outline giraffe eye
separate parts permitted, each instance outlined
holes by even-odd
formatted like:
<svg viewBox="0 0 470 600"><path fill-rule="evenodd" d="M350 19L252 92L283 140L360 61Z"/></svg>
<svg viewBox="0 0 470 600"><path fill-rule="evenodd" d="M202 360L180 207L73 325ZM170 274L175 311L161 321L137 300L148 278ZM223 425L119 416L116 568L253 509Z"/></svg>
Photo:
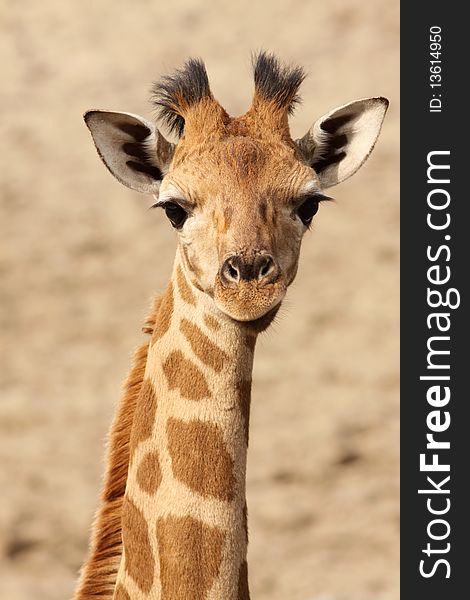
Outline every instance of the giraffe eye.
<svg viewBox="0 0 470 600"><path fill-rule="evenodd" d="M301 220L303 224L307 227L310 225L313 218L316 213L317 213L319 205L319 200L315 197L311 197L304 201L297 209L297 214Z"/></svg>
<svg viewBox="0 0 470 600"><path fill-rule="evenodd" d="M173 202L168 202L163 205L166 215L175 229L180 229L184 224L188 216L188 212L179 205Z"/></svg>

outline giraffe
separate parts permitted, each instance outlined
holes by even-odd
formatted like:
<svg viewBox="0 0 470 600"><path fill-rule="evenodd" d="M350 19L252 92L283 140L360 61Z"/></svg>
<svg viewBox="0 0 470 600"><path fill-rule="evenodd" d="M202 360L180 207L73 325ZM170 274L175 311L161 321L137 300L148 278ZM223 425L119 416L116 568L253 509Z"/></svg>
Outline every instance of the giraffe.
<svg viewBox="0 0 470 600"><path fill-rule="evenodd" d="M296 276L301 242L321 203L330 199L323 191L352 175L364 163L376 143L389 102L383 97L366 98L341 106L318 119L302 139L292 140L287 119L299 99L298 90L305 76L302 68L283 65L274 55L261 51L253 60L255 89L251 106L243 116L230 117L211 92L204 62L192 58L172 75L163 77L153 88L153 99L161 120L178 140L175 144L169 143L152 122L132 113L90 110L84 117L100 156L109 171L125 186L154 196L155 206L163 209L179 238L172 274L165 292L156 300L143 330L149 337L137 351L109 437L107 472L90 551L75 594L75 600L250 600L246 557L248 537L245 486L253 357L257 336L271 324L290 285Z"/></svg>

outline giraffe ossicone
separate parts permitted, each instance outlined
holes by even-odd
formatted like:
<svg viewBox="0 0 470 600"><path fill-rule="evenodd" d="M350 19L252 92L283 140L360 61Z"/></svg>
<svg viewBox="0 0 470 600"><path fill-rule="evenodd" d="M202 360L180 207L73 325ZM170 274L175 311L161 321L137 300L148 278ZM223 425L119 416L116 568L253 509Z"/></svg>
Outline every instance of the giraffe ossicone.
<svg viewBox="0 0 470 600"><path fill-rule="evenodd" d="M143 330L151 336L138 350L110 433L107 470L101 505L96 518L90 555L83 568L75 600L249 600L246 554L248 541L245 484L253 357L257 335L270 325L297 271L301 240L326 195L323 190L349 177L364 163L374 146L389 102L383 98L367 98L344 105L318 120L301 140L292 140L287 119L298 99L298 89L305 75L301 68L283 66L273 55L262 52L254 58L255 89L251 108L241 117L230 117L213 96L202 61L190 59L183 68L154 85L154 99L162 121L178 137L177 143L169 143L153 123L135 114L93 110L84 115L99 154L109 171L124 185L155 196L155 206L162 207L179 237L172 277L165 292L156 301Z"/></svg>

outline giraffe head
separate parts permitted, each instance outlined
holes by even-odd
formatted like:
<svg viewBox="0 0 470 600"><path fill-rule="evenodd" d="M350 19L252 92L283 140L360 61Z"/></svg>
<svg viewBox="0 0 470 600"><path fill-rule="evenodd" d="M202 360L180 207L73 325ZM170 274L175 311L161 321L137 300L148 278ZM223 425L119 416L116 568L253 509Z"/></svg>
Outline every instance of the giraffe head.
<svg viewBox="0 0 470 600"><path fill-rule="evenodd" d="M135 114L104 111L89 111L84 115L99 154L111 173L123 184L135 190L154 195L157 207L162 207L177 234L185 274L194 285L213 299L218 309L233 319L248 322L270 322L296 274L302 239L322 201L329 199L323 192L355 173L368 157L378 137L388 104L386 98L367 98L344 105L319 118L303 138L294 141L290 136L288 118L298 100L298 89L304 77L302 69L282 66L272 55L261 53L254 60L255 90L251 108L242 116L231 118L211 93L204 64L198 60L189 60L182 69L162 79L154 88L154 100L162 120L178 138L177 144L170 144L152 123Z"/></svg>

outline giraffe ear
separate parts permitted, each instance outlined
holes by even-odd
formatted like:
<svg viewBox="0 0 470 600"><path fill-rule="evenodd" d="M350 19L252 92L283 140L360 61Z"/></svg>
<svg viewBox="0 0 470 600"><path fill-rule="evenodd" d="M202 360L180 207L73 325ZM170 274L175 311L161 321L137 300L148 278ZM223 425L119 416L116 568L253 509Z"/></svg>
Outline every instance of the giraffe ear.
<svg viewBox="0 0 470 600"><path fill-rule="evenodd" d="M315 171L323 188L332 187L354 174L362 165L371 153L380 132L383 120L389 104L388 99L381 97L358 100L335 109L315 122L313 126L305 136L296 142L303 156Z"/></svg>
<svg viewBox="0 0 470 600"><path fill-rule="evenodd" d="M139 116L130 113L93 110L85 113L84 120L91 133L95 145L99 155L110 172L124 185L139 192L154 194L158 193L161 181L167 171L173 155L174 145L168 142L160 133L154 124Z"/></svg>

